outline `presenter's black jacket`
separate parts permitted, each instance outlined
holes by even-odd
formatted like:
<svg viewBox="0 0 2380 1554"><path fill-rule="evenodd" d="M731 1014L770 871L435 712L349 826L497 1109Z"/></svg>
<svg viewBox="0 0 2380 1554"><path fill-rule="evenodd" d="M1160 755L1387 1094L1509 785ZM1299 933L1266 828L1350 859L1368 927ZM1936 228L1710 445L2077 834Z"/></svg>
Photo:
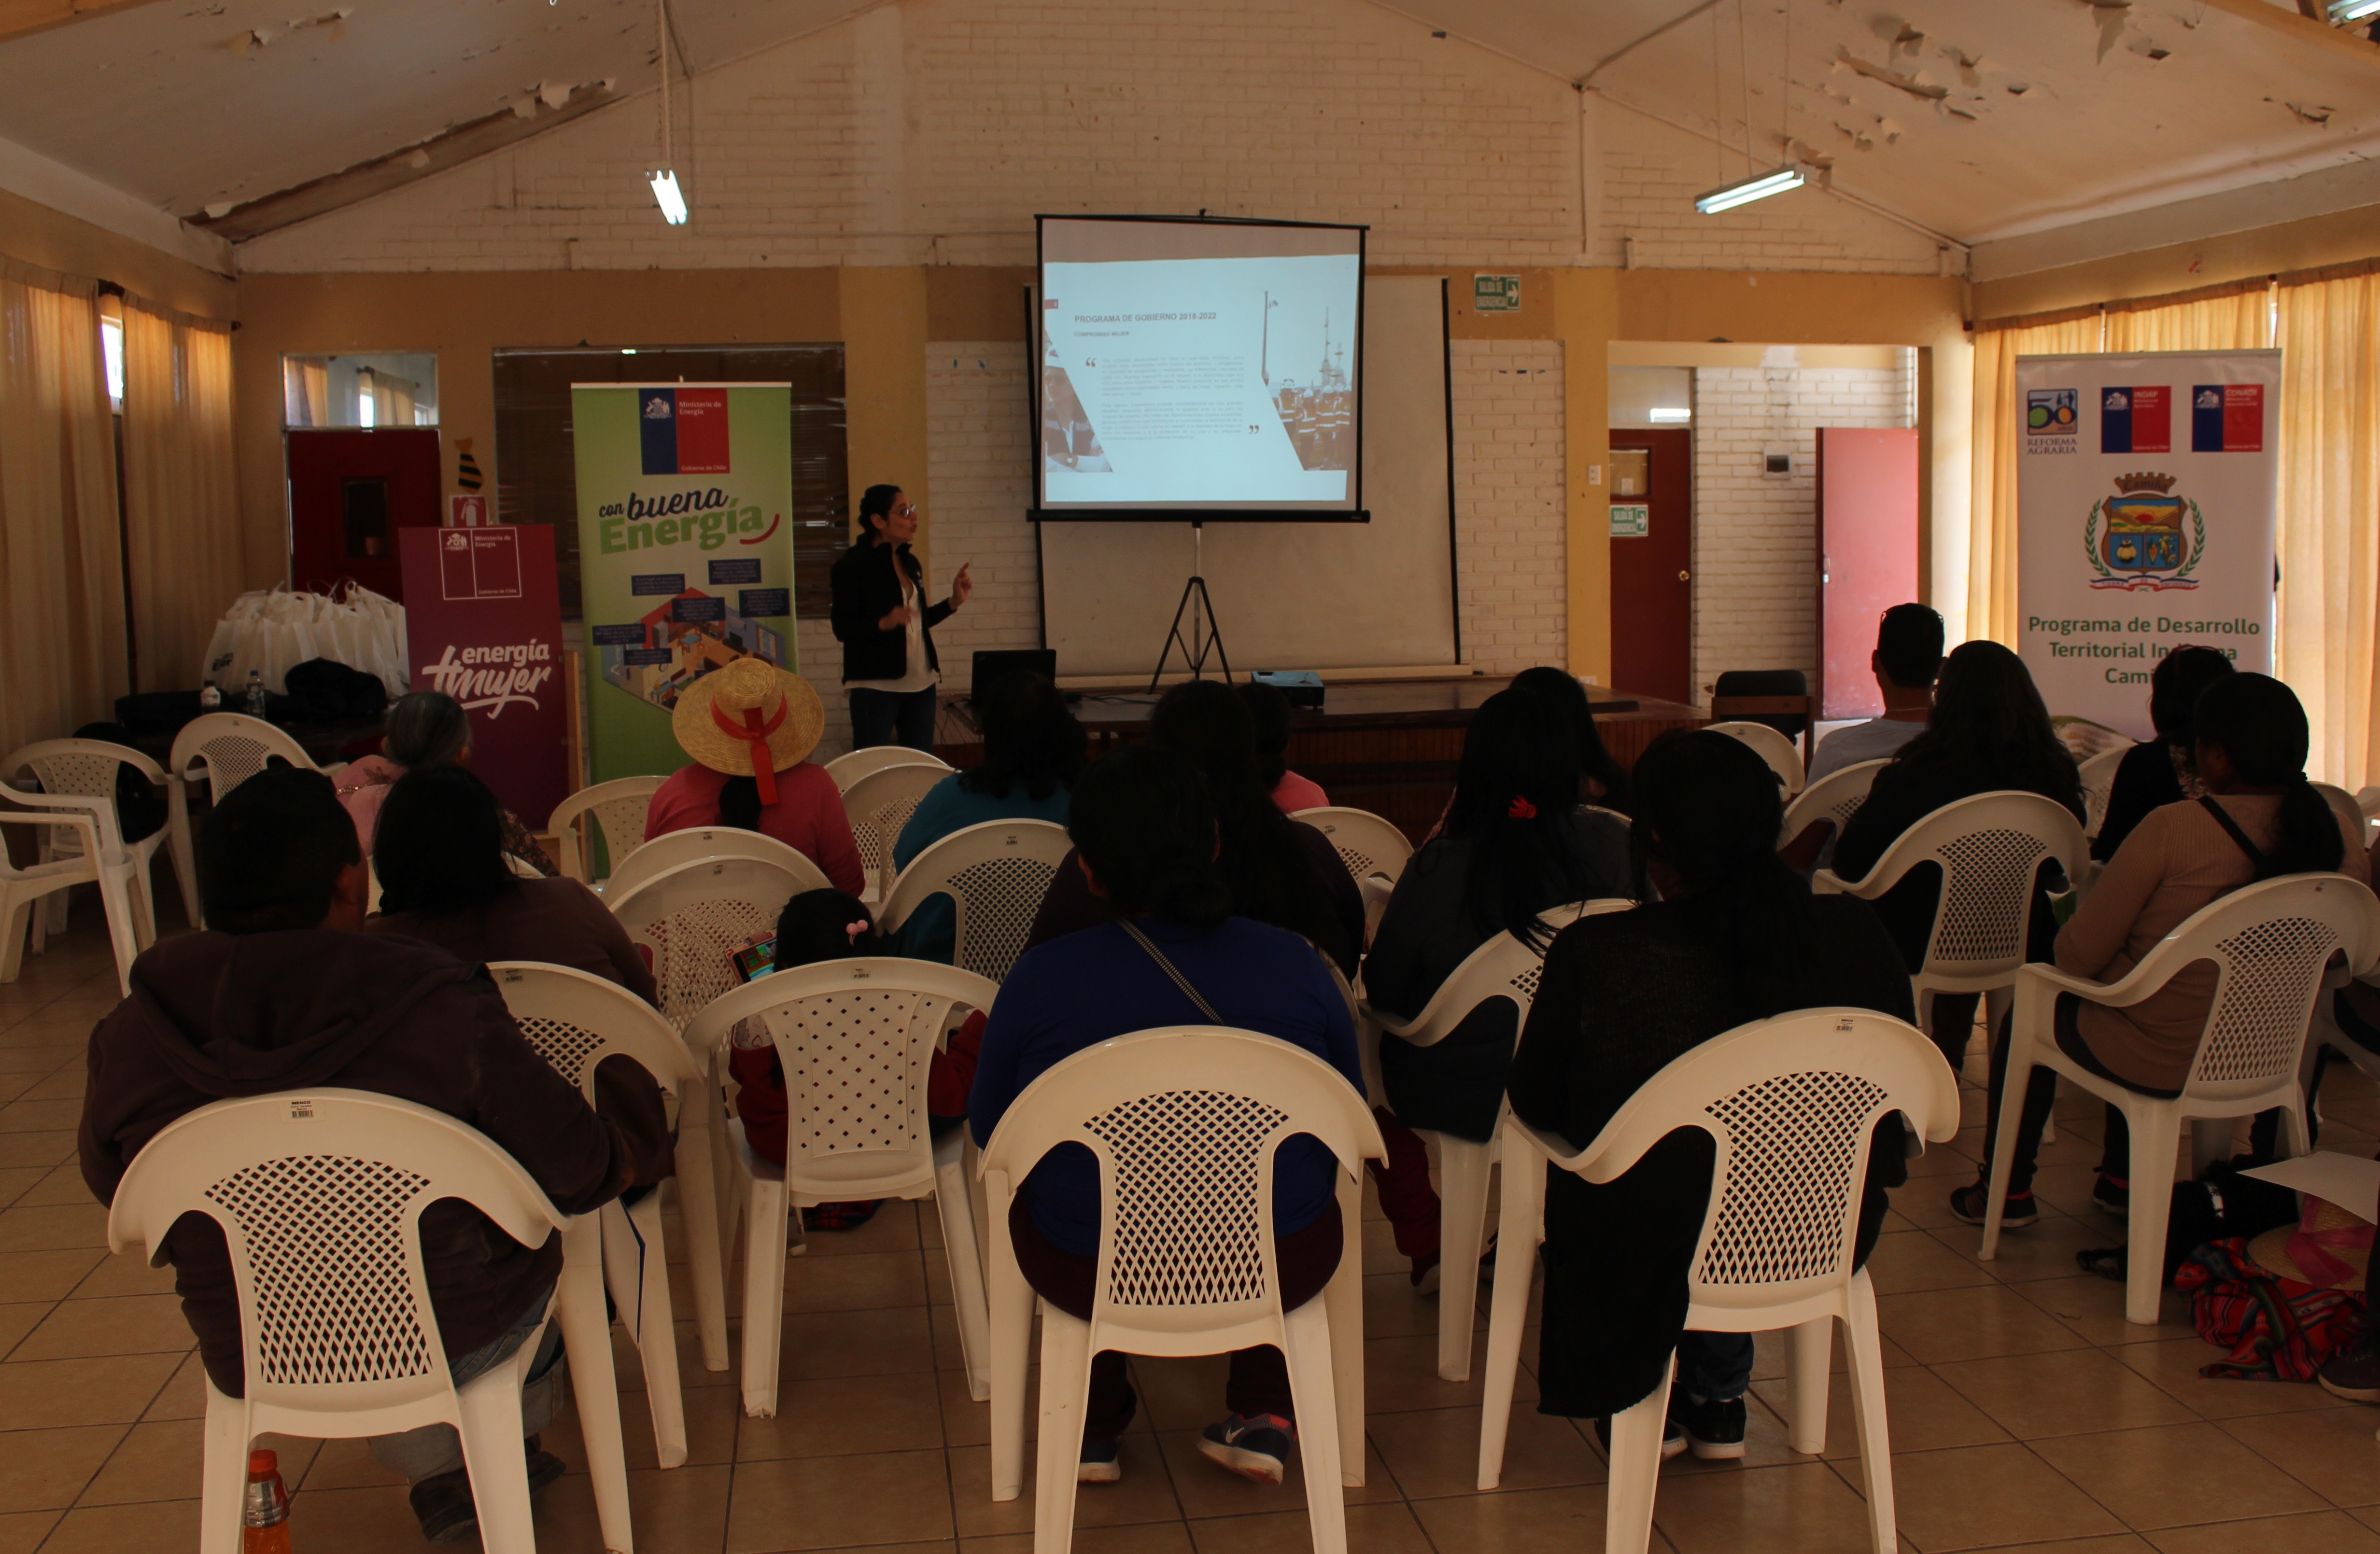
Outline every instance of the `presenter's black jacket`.
<svg viewBox="0 0 2380 1554"><path fill-rule="evenodd" d="M834 636L844 646L843 681L901 680L908 672L905 627L880 629L878 624L904 602L894 565L905 570L921 602L925 597L923 568L907 545L891 546L880 542L855 543L831 569L831 623ZM929 669L940 670L930 631L953 611L948 600L924 607L921 634Z"/></svg>

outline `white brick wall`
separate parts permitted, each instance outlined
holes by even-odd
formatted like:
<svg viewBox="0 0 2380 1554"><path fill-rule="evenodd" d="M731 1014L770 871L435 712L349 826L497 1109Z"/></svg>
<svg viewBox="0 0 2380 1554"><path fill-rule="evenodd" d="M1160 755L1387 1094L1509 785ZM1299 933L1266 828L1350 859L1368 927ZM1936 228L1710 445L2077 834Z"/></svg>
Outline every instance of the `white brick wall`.
<svg viewBox="0 0 2380 1554"><path fill-rule="evenodd" d="M1038 647L1037 535L1023 515L1031 504L1026 348L1020 342L932 343L927 349L930 553L937 589L943 588L961 565L968 563L978 590L973 601L936 630L945 679L965 684L975 650Z"/></svg>
<svg viewBox="0 0 2380 1554"><path fill-rule="evenodd" d="M1452 341L1454 446L1457 511L1457 566L1463 661L1495 674L1508 674L1536 664L1566 662L1566 559L1563 451L1564 392L1562 346L1557 341Z"/></svg>
<svg viewBox="0 0 2380 1554"><path fill-rule="evenodd" d="M1816 682L1815 431L1819 427L1905 427L1913 424L1914 352L1904 352L1901 369L1711 368L1696 370L1694 396L1694 695L1705 704L1718 673L1733 669L1800 668ZM1762 475L1761 454L1775 447L1791 451L1795 467L1790 479Z"/></svg>

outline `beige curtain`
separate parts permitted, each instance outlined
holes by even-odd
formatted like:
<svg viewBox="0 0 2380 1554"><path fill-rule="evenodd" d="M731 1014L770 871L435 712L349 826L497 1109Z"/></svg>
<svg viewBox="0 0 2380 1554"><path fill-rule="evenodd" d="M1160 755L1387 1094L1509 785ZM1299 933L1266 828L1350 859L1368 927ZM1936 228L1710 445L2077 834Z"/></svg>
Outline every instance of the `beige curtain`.
<svg viewBox="0 0 2380 1554"><path fill-rule="evenodd" d="M0 260L0 753L37 740L66 736L83 722L113 717L112 700L128 688L113 423L106 385L94 283Z"/></svg>
<svg viewBox="0 0 2380 1554"><path fill-rule="evenodd" d="M2020 356L2097 351L2103 349L2104 318L2095 308L2085 316L2021 327L1978 330L1975 336L1970 557L1967 628L1969 637L2015 645L2017 620L2016 459L2022 416L2016 399L2016 358Z"/></svg>
<svg viewBox="0 0 2380 1554"><path fill-rule="evenodd" d="M233 456L231 338L227 325L160 310L136 298L126 299L124 426L128 561L142 689L195 688L205 676L203 659L214 625L241 589L243 554Z"/></svg>
<svg viewBox="0 0 2380 1554"><path fill-rule="evenodd" d="M327 368L324 363L287 359L285 366L285 424L289 427L310 428L326 426L328 421Z"/></svg>
<svg viewBox="0 0 2380 1554"><path fill-rule="evenodd" d="M2277 297L2283 378L2278 412L2280 453L2277 673L2295 689L2308 711L2313 737L2308 773L2353 790L2380 778L2380 747L2374 725L2375 611L2380 611L2380 275L2281 285Z"/></svg>
<svg viewBox="0 0 2380 1554"><path fill-rule="evenodd" d="M2106 349L2111 352L2190 351L2264 348L2271 344L2272 302L2268 285L2259 283L2251 289L2231 295L2203 297L2153 308L2121 310L2112 308L2108 311Z"/></svg>

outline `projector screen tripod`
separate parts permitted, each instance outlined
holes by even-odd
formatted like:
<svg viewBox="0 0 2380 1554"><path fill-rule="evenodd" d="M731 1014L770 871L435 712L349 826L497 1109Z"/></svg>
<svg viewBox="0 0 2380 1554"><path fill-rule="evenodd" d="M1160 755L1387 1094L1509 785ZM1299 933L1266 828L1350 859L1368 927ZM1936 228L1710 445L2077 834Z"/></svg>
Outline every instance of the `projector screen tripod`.
<svg viewBox="0 0 2380 1554"><path fill-rule="evenodd" d="M1168 662L1177 643L1181 647L1186 667L1192 679L1204 679L1209 654L1220 662L1223 682L1230 684L1232 673L1206 581L1202 575L1203 523L1193 520L1194 563L1148 689L1157 692ZM1188 618L1188 633L1184 630L1185 614Z"/></svg>

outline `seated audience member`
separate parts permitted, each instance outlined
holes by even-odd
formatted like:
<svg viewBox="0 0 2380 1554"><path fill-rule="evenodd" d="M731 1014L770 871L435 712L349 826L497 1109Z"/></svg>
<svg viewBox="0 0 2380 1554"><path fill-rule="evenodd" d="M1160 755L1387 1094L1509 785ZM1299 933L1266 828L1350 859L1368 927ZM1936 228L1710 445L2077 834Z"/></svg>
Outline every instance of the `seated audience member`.
<svg viewBox="0 0 2380 1554"><path fill-rule="evenodd" d="M1626 770L1609 753L1597 729L1590 702L1582 683L1567 671L1554 666L1536 666L1515 674L1509 688L1539 698L1554 709L1577 747L1578 803L1614 810L1623 815L1631 813L1630 784Z"/></svg>
<svg viewBox="0 0 2380 1554"><path fill-rule="evenodd" d="M2132 747L2119 762L2102 823L2090 847L2094 859L2111 859L2130 834L2151 812L2165 806L2202 797L2207 791L2197 771L2192 717L2200 694L2216 681L2235 672L2231 661L2214 648L2186 645L2169 651L2152 674L2149 711L2155 738Z"/></svg>
<svg viewBox="0 0 2380 1554"><path fill-rule="evenodd" d="M1944 661L1933 710L1926 728L1877 772L1867 800L1846 823L1838 842L1833 869L1853 884L1866 878L1903 832L1942 807L1985 793L2012 789L2038 794L2062 805L2080 819L2084 814L2076 762L2052 730L2040 697L2021 660L2000 644L1979 639L1961 645ZM1923 965L1943 885L1939 865L1926 863L1913 869L1874 904L1912 974ZM1930 1031L1955 1072L1962 1065L1978 1001L1974 995L1936 995ZM2047 961L2057 928L2045 881L2035 883L2027 923L2028 960ZM2045 861L2044 877L2057 871Z"/></svg>
<svg viewBox="0 0 2380 1554"><path fill-rule="evenodd" d="M1269 789L1273 802L1285 815L1330 806L1328 795L1318 784L1288 770L1286 754L1292 732L1291 708L1286 695L1274 686L1250 681L1238 684L1234 688L1246 706L1252 718L1259 774Z"/></svg>
<svg viewBox="0 0 2380 1554"><path fill-rule="evenodd" d="M943 778L922 797L894 843L894 868L905 869L932 844L970 826L1001 820L1031 819L1063 824L1072 785L1086 761L1086 735L1052 682L1036 673L1019 672L1002 677L978 704L985 752L980 765ZM937 894L920 904L901 928L896 953L952 965L954 952L955 910L948 895Z"/></svg>
<svg viewBox="0 0 2380 1554"><path fill-rule="evenodd" d="M1542 982L1511 1068L1511 1104L1524 1122L1583 1146L1593 1140L1633 1094L1672 1060L1734 1026L1792 1010L1843 1004L1911 1019L1912 989L1898 953L1866 902L1818 895L1774 854L1782 800L1770 768L1742 743L1699 730L1662 735L1635 766L1635 840L1660 900L1628 911L1586 917L1561 931L1548 952ZM1663 1455L1693 1447L1699 1457L1742 1457L1754 1346L1751 1335L1683 1331L1690 1263L1714 1185L1711 1135L1684 1128L1658 1142L1629 1172L1600 1187L1561 1170L1548 1170L1540 1412L1605 1421L1661 1386L1672 1347L1679 1360ZM1864 1263L1888 1207L1884 1190L1905 1181L1904 1129L1894 1112L1875 1128L1856 1248Z"/></svg>
<svg viewBox="0 0 2380 1554"><path fill-rule="evenodd" d="M207 929L160 941L135 962L131 992L92 1032L79 1146L84 1181L108 1204L140 1148L177 1118L220 1099L331 1087L395 1095L458 1118L510 1153L564 1213L587 1214L619 1195L634 1161L616 1127L589 1109L523 1038L485 972L430 945L362 931L367 875L350 819L322 773L279 767L243 782L212 814L197 837ZM534 1247L519 1245L468 1204L446 1199L421 1212L420 1243L441 1339L458 1384L514 1354L543 1318L563 1262L558 1233ZM163 1244L210 1382L233 1399L245 1393L239 1302L224 1233L215 1220L192 1213L175 1225ZM468 1538L477 1519L456 1431L442 1424L370 1440L376 1458L407 1478L424 1537L436 1544ZM555 1403L559 1324L548 1329L522 1398L532 1492L557 1481L565 1465L536 1444Z"/></svg>
<svg viewBox="0 0 2380 1554"><path fill-rule="evenodd" d="M502 811L492 792L474 774L456 765L411 771L393 786L380 814L373 861L382 886L381 911L365 921L366 933L392 934L434 945L468 964L528 960L573 967L618 985L657 1008L655 979L624 927L587 887L564 876L532 880L514 876L500 853ZM674 1144L662 1093L650 1074L625 1054L613 1054L598 1066L597 1110L616 1123L637 1159L631 1197L674 1173Z"/></svg>
<svg viewBox="0 0 2380 1554"><path fill-rule="evenodd" d="M1507 931L1541 951L1553 934L1537 915L1552 906L1632 894L1628 824L1612 813L1578 807L1577 746L1568 723L1547 716L1546 701L1516 686L1487 698L1469 724L1452 800L1441 833L1407 862L1379 923L1364 969L1367 1001L1381 1013L1404 1020L1418 1014L1463 960L1489 940ZM1383 1034L1379 1065L1390 1111L1378 1114L1390 1151L1387 1171L1375 1167L1382 1202L1418 1290L1434 1291L1439 1255L1439 1200L1430 1185L1427 1153L1413 1129L1426 1129L1484 1144L1494 1138L1519 1021L1513 1004L1500 999L1473 1011L1440 1041L1424 1048Z"/></svg>
<svg viewBox="0 0 2380 1554"><path fill-rule="evenodd" d="M2199 696L2191 720L2196 737L2194 767L2207 795L2155 808L2135 827L2056 941L2056 962L2060 970L2105 983L2119 980L2191 914L2245 884L2282 875L2337 870L2368 882L2371 868L2364 849L2305 777L2309 725L2295 694L2280 681L2255 673L2217 675ZM2061 993L2055 1007L2055 1038L2060 1050L2086 1070L2143 1094L2168 1099L2180 1094L2194 1061L2217 984L2216 967L2203 962L2184 968L2160 990L2125 1008L2111 1007ZM2023 1099L2003 1224L2030 1225L2039 1217L2030 1189L2040 1136L2057 1094L2055 1075L2035 1070ZM2121 1113L2111 1109L2095 1201L2120 1214L2129 1208L2129 1141ZM1952 1194L1952 1211L1970 1223L1982 1223L1988 1199L1989 1155L2006 1077L2004 1043L1993 1054L1985 1161L1977 1182Z"/></svg>
<svg viewBox="0 0 2380 1554"><path fill-rule="evenodd" d="M833 886L856 896L865 890L865 874L837 786L822 767L807 759L823 734L823 710L815 691L802 678L747 656L697 679L681 692L672 713L673 735L693 763L671 776L652 796L644 840L682 830L723 827L756 831L783 842L819 865Z"/></svg>
<svg viewBox="0 0 2380 1554"><path fill-rule="evenodd" d="M1939 613L1921 603L1903 603L1884 612L1870 662L1886 709L1879 717L1835 730L1820 742L1807 776L1811 783L1849 766L1892 757L1926 727L1933 701L1933 686L1943 661L1944 625Z"/></svg>
<svg viewBox="0 0 2380 1554"><path fill-rule="evenodd" d="M1148 743L1187 761L1206 780L1219 831L1219 864L1235 914L1304 935L1353 981L1364 936L1364 904L1360 892L1328 837L1311 825L1291 820L1275 805L1257 770L1252 721L1243 701L1221 682L1208 680L1178 684L1162 698L1152 714ZM1108 919L1072 854L1053 877L1027 938L1029 948Z"/></svg>
<svg viewBox="0 0 2380 1554"><path fill-rule="evenodd" d="M347 764L334 777L340 801L354 819L359 846L367 856L371 856L375 821L393 784L409 771L447 765L468 766L471 751L467 712L455 698L439 691L419 691L399 698L389 707L381 754L366 756ZM550 878L559 869L515 815L500 809L504 853L522 859Z"/></svg>
<svg viewBox="0 0 2380 1554"><path fill-rule="evenodd" d="M1028 951L1009 974L985 1031L968 1114L978 1145L989 1142L1010 1106L1037 1077L1067 1057L1113 1037L1164 1025L1220 1025L1269 1034L1324 1059L1360 1092L1363 1081L1349 1007L1312 947L1298 936L1232 913L1232 895L1214 860L1217 819L1196 770L1177 752L1144 745L1114 751L1085 771L1069 808L1077 870L1109 920ZM1045 1301L1083 1319L1090 1317L1101 1220L1099 1170L1087 1151L1069 1146L1044 1156L1020 1188L1009 1220L1019 1267ZM1281 1306L1292 1310L1320 1293L1337 1266L1344 1238L1335 1194L1337 1162L1318 1140L1302 1135L1284 1141L1274 1158L1273 1194ZM1269 1345L1233 1353L1226 1391L1227 1418L1204 1429L1199 1450L1222 1466L1261 1482L1280 1483L1296 1430L1284 1359ZM1112 1483L1119 1475L1117 1440L1136 1409L1123 1354L1104 1351L1093 1359L1077 1476L1084 1482Z"/></svg>

